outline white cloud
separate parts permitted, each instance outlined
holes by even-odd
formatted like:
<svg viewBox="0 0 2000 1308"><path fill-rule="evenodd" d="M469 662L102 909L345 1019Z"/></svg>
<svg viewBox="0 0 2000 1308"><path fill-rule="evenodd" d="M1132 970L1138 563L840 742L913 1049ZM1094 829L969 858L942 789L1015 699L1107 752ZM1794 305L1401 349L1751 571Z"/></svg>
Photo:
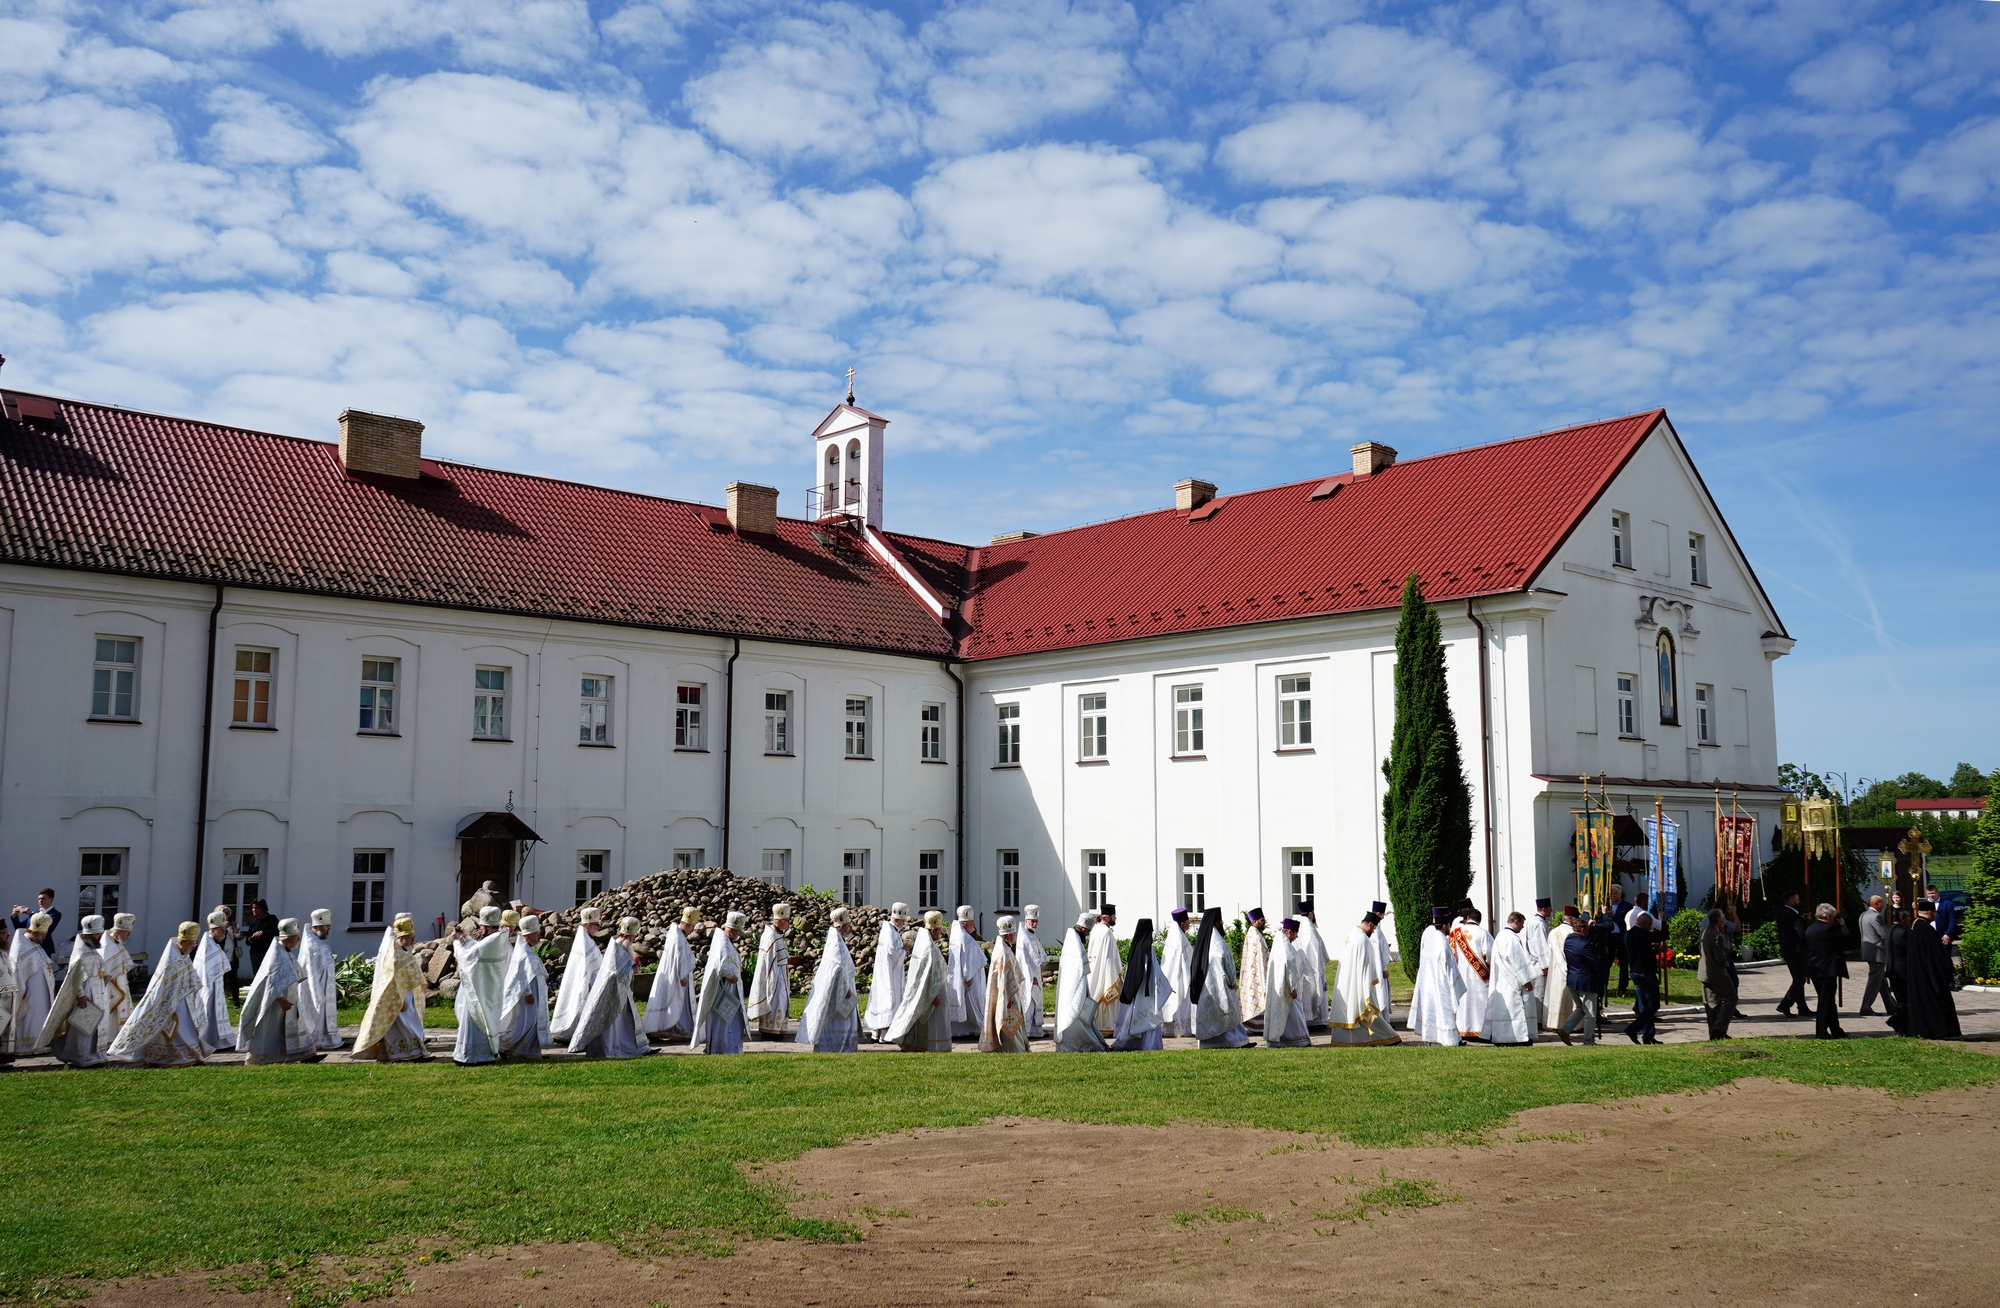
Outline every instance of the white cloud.
<svg viewBox="0 0 2000 1308"><path fill-rule="evenodd" d="M329 150L326 142L303 115L288 106L273 103L261 94L236 87L219 87L208 93L207 108L217 117L205 138L212 157L223 164L275 164L297 166L320 158Z"/></svg>
<svg viewBox="0 0 2000 1308"><path fill-rule="evenodd" d="M943 154L963 152L1015 137L1028 129L1106 108L1131 85L1126 49L1137 34L1137 18L1130 5L1116 0L1000 0L953 6L925 25L920 36L939 64L926 89L933 116L924 129L927 144Z"/></svg>
<svg viewBox="0 0 2000 1308"><path fill-rule="evenodd" d="M1823 107L1850 110L1875 109L1889 102L1900 80L1890 52L1873 43L1849 41L1794 69L1787 86L1797 95Z"/></svg>
<svg viewBox="0 0 2000 1308"><path fill-rule="evenodd" d="M2000 185L2000 116L1970 118L1945 137L1928 143L1895 178L1897 199L1902 202L1927 201L1946 208L1967 209L1984 202Z"/></svg>
<svg viewBox="0 0 2000 1308"><path fill-rule="evenodd" d="M588 52L594 37L585 0L344 0L336 5L317 0L195 0L194 4L168 1L161 16L128 19L129 27L168 48L189 53L249 53L265 50L287 39L337 58L352 59L394 51L447 50L470 66L551 71L576 63Z"/></svg>

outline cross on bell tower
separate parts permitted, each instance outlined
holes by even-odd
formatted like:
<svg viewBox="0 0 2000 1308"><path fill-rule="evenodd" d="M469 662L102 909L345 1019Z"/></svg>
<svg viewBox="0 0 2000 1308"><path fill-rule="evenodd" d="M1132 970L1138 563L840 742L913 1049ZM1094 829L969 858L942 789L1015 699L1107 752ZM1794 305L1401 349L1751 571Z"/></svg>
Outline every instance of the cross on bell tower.
<svg viewBox="0 0 2000 1308"><path fill-rule="evenodd" d="M836 406L814 430L816 474L815 483L809 494L810 516L816 519L848 519L879 528L882 524L883 490L882 463L884 429L888 420L856 406L853 387L857 372L851 365L845 372L848 388L846 402Z"/></svg>

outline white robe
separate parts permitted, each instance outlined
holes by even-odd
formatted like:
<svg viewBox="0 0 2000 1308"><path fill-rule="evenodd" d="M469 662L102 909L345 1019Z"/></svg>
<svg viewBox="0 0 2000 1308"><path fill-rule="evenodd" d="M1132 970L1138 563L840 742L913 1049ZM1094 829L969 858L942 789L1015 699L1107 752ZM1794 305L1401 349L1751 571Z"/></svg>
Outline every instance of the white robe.
<svg viewBox="0 0 2000 1308"><path fill-rule="evenodd" d="M200 1043L211 1050L234 1048L237 1037L228 1016L227 985L231 967L228 952L204 931L198 946L195 968L201 983L201 993L197 1001L196 1012L199 1030L197 1034Z"/></svg>
<svg viewBox="0 0 2000 1308"><path fill-rule="evenodd" d="M1343 942L1340 960L1328 1005L1328 1024L1333 1045L1365 1045L1392 1044L1401 1042L1378 1003L1383 978L1381 956L1376 943L1382 932L1380 925L1372 935L1357 924Z"/></svg>
<svg viewBox="0 0 2000 1308"><path fill-rule="evenodd" d="M1538 913L1528 917L1521 933L1533 973L1533 1015L1539 1026L1547 997L1547 971L1550 961L1548 947L1549 921Z"/></svg>
<svg viewBox="0 0 2000 1308"><path fill-rule="evenodd" d="M884 1038L910 1052L951 1052L951 1028L944 1001L946 985L945 958L929 930L920 928L912 946L901 1002Z"/></svg>
<svg viewBox="0 0 2000 1308"><path fill-rule="evenodd" d="M1392 1023L1393 1000L1390 979L1390 968L1393 963L1391 945L1391 923L1385 918L1377 924L1372 937L1376 947L1380 976L1376 989L1375 1003L1384 1021Z"/></svg>
<svg viewBox="0 0 2000 1308"><path fill-rule="evenodd" d="M1161 1013L1163 1036L1187 1036L1193 1034L1194 1024L1193 1003L1188 993L1192 959L1191 946L1185 930L1177 924L1171 924L1165 932L1160 963L1162 973L1170 992Z"/></svg>
<svg viewBox="0 0 2000 1308"><path fill-rule="evenodd" d="M741 957L735 944L723 929L711 932L708 955L693 1020L693 1039L703 1045L705 1054L741 1054L746 1033L741 983Z"/></svg>
<svg viewBox="0 0 2000 1308"><path fill-rule="evenodd" d="M845 937L837 927L829 926L820 961L815 973L795 1040L817 1053L852 1053L857 1051L859 1036L859 1005L856 987L856 967Z"/></svg>
<svg viewBox="0 0 2000 1308"><path fill-rule="evenodd" d="M106 990L108 1021L103 1038L107 1048L115 1039L117 1032L132 1015L134 1002L129 983L129 974L136 965L124 943L117 941L107 932L101 939L102 974Z"/></svg>
<svg viewBox="0 0 2000 1308"><path fill-rule="evenodd" d="M616 936L606 945L596 969L593 984L571 1036L571 1051L585 1056L621 1059L652 1054L651 1047L639 1030L639 1017L632 986L635 963L629 942Z"/></svg>
<svg viewBox="0 0 2000 1308"><path fill-rule="evenodd" d="M677 924L667 929L642 1023L642 1031L650 1037L673 1038L692 1038L694 955L687 933Z"/></svg>
<svg viewBox="0 0 2000 1308"><path fill-rule="evenodd" d="M9 954L14 984L9 1052L25 1056L37 1048L56 996L52 961L40 944L33 941L25 930L16 930L12 936Z"/></svg>
<svg viewBox="0 0 2000 1308"><path fill-rule="evenodd" d="M1101 1052L1107 1048L1107 1043L1097 1027L1098 1003L1090 987L1088 945L1072 928L1067 934L1059 956L1057 1001L1054 1020L1056 1049L1061 1052Z"/></svg>
<svg viewBox="0 0 2000 1308"><path fill-rule="evenodd" d="M746 1005L746 1019L762 1034L781 1035L788 1033L790 991L789 944L787 936L768 923L763 930L749 996Z"/></svg>
<svg viewBox="0 0 2000 1308"><path fill-rule="evenodd" d="M1491 947L1491 938L1481 923L1462 922L1450 938L1450 959L1458 978L1459 999L1455 1009L1459 1033L1463 1039L1477 1039L1485 1035L1489 986L1488 977L1481 975L1482 971L1491 973L1487 962Z"/></svg>
<svg viewBox="0 0 2000 1308"><path fill-rule="evenodd" d="M1264 1035L1268 1047L1297 1047L1310 1045L1305 1013L1309 1001L1311 956L1300 946L1303 942L1303 923L1298 942L1288 938L1281 930L1272 943L1268 965Z"/></svg>
<svg viewBox="0 0 2000 1308"><path fill-rule="evenodd" d="M1545 948L1549 961L1540 1018L1542 1025L1552 1029L1568 1018L1574 1003L1574 997L1567 984L1567 962L1564 952L1565 943L1575 932L1566 921L1560 921L1550 933Z"/></svg>
<svg viewBox="0 0 2000 1308"><path fill-rule="evenodd" d="M550 1026L552 1038L558 1043L567 1043L579 1020L584 1003L590 992L602 951L589 931L579 926L573 941L558 988Z"/></svg>
<svg viewBox="0 0 2000 1308"><path fill-rule="evenodd" d="M986 977L979 1048L985 1053L1025 1053L1030 1049L1028 1021L1031 985L1029 969L1019 947L1020 936L1017 932L1015 947L1009 947L1003 937L996 940Z"/></svg>
<svg viewBox="0 0 2000 1308"><path fill-rule="evenodd" d="M1088 968L1088 985L1097 1005L1095 1020L1097 1032L1108 1038L1115 1032L1117 993L1121 986L1123 969L1113 926L1100 922L1092 928L1087 949Z"/></svg>
<svg viewBox="0 0 2000 1308"><path fill-rule="evenodd" d="M337 962L329 942L308 929L299 947L306 983L303 994L313 1010L313 1027L317 1045L324 1049L338 1049L343 1042L339 1033L338 1000L336 981Z"/></svg>
<svg viewBox="0 0 2000 1308"><path fill-rule="evenodd" d="M9 951L0 952L0 1054L10 1054L12 1050L12 1034L14 1023L14 1004L18 991L15 985L10 941Z"/></svg>
<svg viewBox="0 0 2000 1308"><path fill-rule="evenodd" d="M861 1025L878 1042L882 1040L892 1022L900 1002L906 966L906 951L899 929L891 922L885 921L880 924L874 955L870 992Z"/></svg>
<svg viewBox="0 0 2000 1308"><path fill-rule="evenodd" d="M1243 1022L1249 1028L1260 1029L1268 1007L1269 961L1270 949L1258 924L1253 922L1246 924L1237 989L1238 1008Z"/></svg>
<svg viewBox="0 0 2000 1308"><path fill-rule="evenodd" d="M1157 959L1146 950L1147 975L1130 1004L1122 1000L1122 982L1117 1022L1112 1043L1112 1050L1122 1052L1156 1050L1162 1048L1163 1014L1174 993Z"/></svg>
<svg viewBox="0 0 2000 1308"><path fill-rule="evenodd" d="M1327 970L1330 959L1329 950L1312 917L1300 917L1296 946L1306 960L1300 1000L1308 1027L1324 1026L1328 1021Z"/></svg>
<svg viewBox="0 0 2000 1308"><path fill-rule="evenodd" d="M550 1043L549 1014L546 968L536 948L523 938L516 940L509 958L500 1023L503 1058L539 1058Z"/></svg>
<svg viewBox="0 0 2000 1308"><path fill-rule="evenodd" d="M1249 1044L1249 1037L1244 1028L1237 992L1235 963L1224 932L1212 933L1207 975L1204 979L1201 993L1195 997L1195 1033L1203 1048L1236 1048Z"/></svg>
<svg viewBox="0 0 2000 1308"><path fill-rule="evenodd" d="M303 1061L317 1053L313 1013L301 994L304 979L297 953L278 940L268 948L249 989L244 992L239 1017L237 1048L254 1065Z"/></svg>
<svg viewBox="0 0 2000 1308"><path fill-rule="evenodd" d="M38 1047L50 1051L64 1063L75 1068L96 1067L106 1063L106 1051L110 1043L108 1001L102 973L102 955L79 934L74 938L71 958L62 983L42 1027Z"/></svg>
<svg viewBox="0 0 2000 1308"><path fill-rule="evenodd" d="M981 1035L987 996L987 958L980 944L963 921L954 921L949 935L945 990L947 1015L954 1038Z"/></svg>
<svg viewBox="0 0 2000 1308"><path fill-rule="evenodd" d="M1456 1009L1461 993L1457 970L1452 967L1446 933L1434 924L1425 929L1420 939L1419 968L1405 1026L1423 1043L1454 1046L1461 1044Z"/></svg>
<svg viewBox="0 0 2000 1308"><path fill-rule="evenodd" d="M1504 928L1494 939L1490 952L1491 981L1486 1020L1486 1034L1493 1044L1531 1044L1536 1029L1536 1005L1532 991L1534 968L1521 933Z"/></svg>
<svg viewBox="0 0 2000 1308"><path fill-rule="evenodd" d="M504 1031L500 1018L505 1004L505 983L511 957L511 942L505 930L496 930L483 938L458 940L452 943L460 982L454 1004L458 1025L453 1054L454 1061L463 1064L482 1064L498 1060Z"/></svg>
<svg viewBox="0 0 2000 1308"><path fill-rule="evenodd" d="M202 986L198 968L199 951L183 955L172 938L157 954L159 960L146 991L108 1049L108 1058L116 1062L160 1067L198 1064L210 1050L198 1040L199 1024L196 1013Z"/></svg>
<svg viewBox="0 0 2000 1308"><path fill-rule="evenodd" d="M1034 930L1022 924L1017 931L1017 945L1020 956L1030 978L1030 991L1027 1011L1029 1039L1044 1038L1044 1021L1043 978L1047 960L1047 954Z"/></svg>

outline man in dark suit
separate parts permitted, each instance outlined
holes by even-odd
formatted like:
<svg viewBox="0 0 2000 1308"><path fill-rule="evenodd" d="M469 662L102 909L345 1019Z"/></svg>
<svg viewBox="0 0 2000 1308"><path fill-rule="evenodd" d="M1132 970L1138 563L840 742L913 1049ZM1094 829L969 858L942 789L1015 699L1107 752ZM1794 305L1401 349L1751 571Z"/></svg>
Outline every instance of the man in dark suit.
<svg viewBox="0 0 2000 1308"><path fill-rule="evenodd" d="M45 887L38 892L36 908L32 909L19 905L14 905L11 919L13 930L28 930L33 915L38 912L48 914L52 923L40 945L51 958L56 958L56 930L59 926L62 915L54 906L54 889Z"/></svg>
<svg viewBox="0 0 2000 1308"><path fill-rule="evenodd" d="M1614 965L1618 973L1617 994L1627 993L1629 985L1626 956L1626 922L1632 907L1625 901L1623 887L1614 882L1609 889L1609 901L1600 912L1598 920L1608 922L1611 934L1609 945L1612 953L1605 967L1605 981L1600 988L1601 992L1608 992L1610 971Z"/></svg>
<svg viewBox="0 0 2000 1308"><path fill-rule="evenodd" d="M1804 932L1809 961L1809 966L1816 995L1816 1038L1837 1039L1846 1037L1838 1022L1838 985L1848 974L1843 954L1850 934L1831 904L1820 904L1816 911L1816 921Z"/></svg>
<svg viewBox="0 0 2000 1308"><path fill-rule="evenodd" d="M1795 891L1788 895L1778 910L1776 920L1780 954L1790 974L1792 984L1776 1008L1780 1014L1789 1015L1795 1006L1800 1016L1813 1016L1806 1006L1805 991L1808 979L1808 953L1805 939L1806 923L1799 909L1800 893Z"/></svg>
<svg viewBox="0 0 2000 1308"><path fill-rule="evenodd" d="M252 976L260 969L265 955L276 941L280 921L270 910L267 902L262 899L256 899L245 917L242 928L243 936L251 952Z"/></svg>
<svg viewBox="0 0 2000 1308"><path fill-rule="evenodd" d="M1873 1016L1872 1006L1876 995L1881 995L1888 1015L1893 1015L1897 1001L1886 980L1889 923L1884 912L1884 900L1880 894L1869 898L1869 907L1860 917L1861 956L1868 969L1868 977L1858 1010L1860 1016Z"/></svg>

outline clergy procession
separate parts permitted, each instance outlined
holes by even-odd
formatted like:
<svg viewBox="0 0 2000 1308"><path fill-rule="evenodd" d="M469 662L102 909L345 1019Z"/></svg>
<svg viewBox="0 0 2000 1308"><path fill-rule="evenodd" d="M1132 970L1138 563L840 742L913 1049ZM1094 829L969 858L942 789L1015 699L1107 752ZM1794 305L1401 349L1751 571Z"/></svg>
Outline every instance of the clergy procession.
<svg viewBox="0 0 2000 1308"><path fill-rule="evenodd" d="M1615 888L1602 911L1588 917L1571 904L1553 919L1550 899L1490 930L1473 902L1430 910L1401 1036L1393 1026L1387 905L1376 900L1330 949L1309 900L1272 926L1258 907L1245 914L1239 952L1218 908L1173 911L1162 929L1147 917L1122 941L1113 904L1044 936L1038 905L998 918L989 944L970 905L952 916L894 905L872 942L870 984L862 986L850 910L835 907L812 975L793 978L791 905L775 903L752 948L749 916L730 910L696 956L703 915L693 904L649 951L637 917L607 923L600 908L585 905L552 994L541 916L524 905L479 907L442 940L457 968L451 1060L464 1067L547 1056L628 1059L678 1047L703 1054L741 1054L749 1041L784 1042L814 1053L856 1053L865 1043L924 1054L970 1045L985 1053L1026 1053L1040 1040L1057 1052L1143 1052L1189 1037L1202 1049L1329 1046L1598 1043L1613 964L1624 967L1637 998L1625 1034L1634 1044L1657 1044L1662 929L1642 897L1629 906ZM426 980L410 915L398 914L374 953L372 985L350 1048L340 1029L330 910L275 920L270 942L232 1007L229 911L218 907L205 924L184 922L156 956L142 994L133 995L132 915L83 917L62 970L55 968L52 914L32 913L21 930L0 926L0 1060L50 1054L67 1068L190 1066L232 1049L249 1065L319 1061L344 1048L346 1061L427 1062ZM1737 1004L1737 919L1717 909L1704 928L1698 969L1711 1039L1726 1038ZM1949 989L1929 984L1932 968L1913 978L1891 969L1888 985L1923 1001L1900 1006L1944 1013L1915 1034L1955 1027ZM1053 954L1057 964L1052 1009L1042 982ZM800 1017L791 1018L794 988L804 989Z"/></svg>

